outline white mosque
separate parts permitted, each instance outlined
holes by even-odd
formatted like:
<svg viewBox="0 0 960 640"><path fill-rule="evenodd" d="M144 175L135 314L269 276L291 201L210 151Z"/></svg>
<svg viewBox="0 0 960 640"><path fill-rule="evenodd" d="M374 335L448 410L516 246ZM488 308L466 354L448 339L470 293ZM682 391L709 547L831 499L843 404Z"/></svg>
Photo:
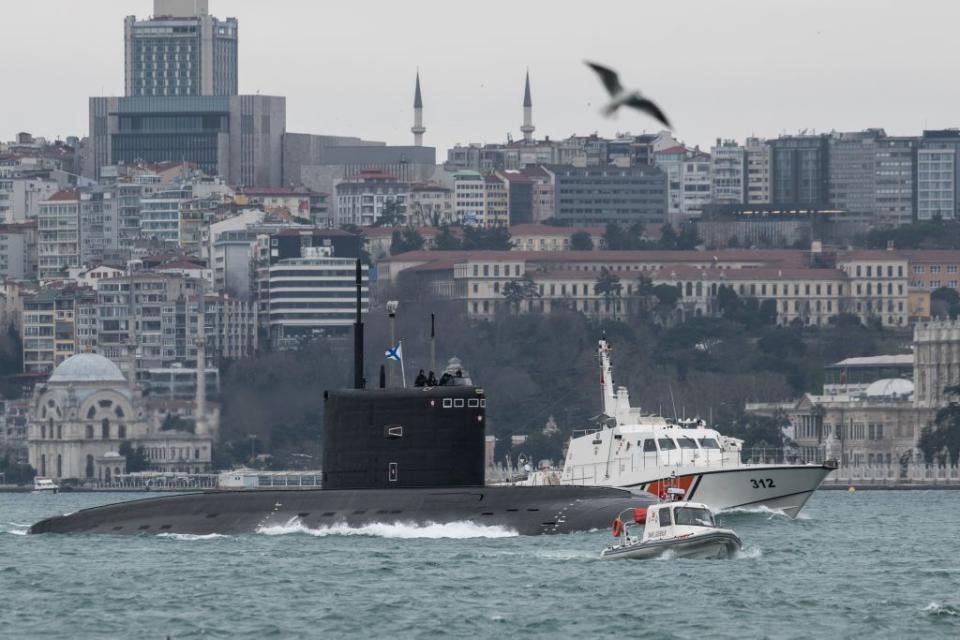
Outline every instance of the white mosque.
<svg viewBox="0 0 960 640"><path fill-rule="evenodd" d="M219 412L215 406L208 409L203 390L204 385L200 385L194 410L194 432L161 429L164 409L146 403L139 385L125 378L119 367L106 357L95 353L81 353L67 359L55 368L47 382L35 388L28 417L29 462L40 476L61 479L94 480L106 483L126 472L126 459L120 452L121 443L128 442L134 449L142 447L152 470L186 473L200 473L210 470L212 449L219 421Z"/></svg>

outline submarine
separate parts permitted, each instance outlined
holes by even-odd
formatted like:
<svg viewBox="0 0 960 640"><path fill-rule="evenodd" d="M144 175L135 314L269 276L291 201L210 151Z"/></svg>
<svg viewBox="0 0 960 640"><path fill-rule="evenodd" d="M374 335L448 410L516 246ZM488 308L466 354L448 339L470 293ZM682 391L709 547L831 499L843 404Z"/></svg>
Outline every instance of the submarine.
<svg viewBox="0 0 960 640"><path fill-rule="evenodd" d="M358 259L356 269L357 312L354 327L354 388L323 392L325 399L321 488L217 490L147 498L105 505L41 520L30 527L29 534L108 534L119 535L172 533L202 535L255 533L269 528L299 525L312 530L344 525L357 528L376 523L422 526L466 522L489 527L498 527L520 535L557 534L607 528L623 510L655 502L653 495L606 487L552 486L485 486L484 454L486 399L483 389L467 378L452 377L445 385L408 388L384 388L381 374L381 388L366 388L363 371L363 326L361 312L361 266Z"/></svg>

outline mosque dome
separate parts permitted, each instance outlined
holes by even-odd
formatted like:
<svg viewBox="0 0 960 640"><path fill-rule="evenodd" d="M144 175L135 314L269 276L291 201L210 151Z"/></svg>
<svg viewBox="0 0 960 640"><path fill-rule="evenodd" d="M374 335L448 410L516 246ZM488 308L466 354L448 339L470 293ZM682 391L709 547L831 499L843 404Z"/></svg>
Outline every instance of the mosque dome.
<svg viewBox="0 0 960 640"><path fill-rule="evenodd" d="M910 380L899 378L891 378L887 379L880 379L870 384L865 391L865 396L869 398L905 398L913 394L914 390L914 385Z"/></svg>
<svg viewBox="0 0 960 640"><path fill-rule="evenodd" d="M68 358L55 368L48 381L50 383L95 383L104 382L125 383L126 379L119 367L106 357L93 353L81 353Z"/></svg>

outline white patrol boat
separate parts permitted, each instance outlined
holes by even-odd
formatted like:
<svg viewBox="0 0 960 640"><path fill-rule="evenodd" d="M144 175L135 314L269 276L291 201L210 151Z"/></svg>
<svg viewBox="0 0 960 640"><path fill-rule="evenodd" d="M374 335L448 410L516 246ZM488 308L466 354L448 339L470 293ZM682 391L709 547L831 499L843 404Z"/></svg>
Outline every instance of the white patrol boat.
<svg viewBox="0 0 960 640"><path fill-rule="evenodd" d="M51 478L36 477L34 480L33 492L38 493L58 493L60 488Z"/></svg>
<svg viewBox="0 0 960 640"><path fill-rule="evenodd" d="M682 501L668 502L645 508L641 507L624 512L614 521L613 534L617 539L617 543L604 549L601 554L601 559L645 559L657 557L669 552L678 558L699 559L716 559L729 557L742 548L741 539L731 530L717 527L711 512L705 504ZM630 530L633 525L643 525L642 536L631 535ZM632 522L622 519L632 510Z"/></svg>
<svg viewBox="0 0 960 640"><path fill-rule="evenodd" d="M535 472L523 484L561 484L609 486L649 492L662 498L668 485L685 490L687 500L695 499L715 510L765 507L795 518L812 494L837 465L835 460L819 464L807 463L743 462L741 455L742 440L723 436L700 420L675 422L656 415L644 415L639 407L631 407L627 388L614 386L609 344L606 339L599 340L600 380L603 406L602 427L570 439L563 468L557 479L556 472Z"/></svg>

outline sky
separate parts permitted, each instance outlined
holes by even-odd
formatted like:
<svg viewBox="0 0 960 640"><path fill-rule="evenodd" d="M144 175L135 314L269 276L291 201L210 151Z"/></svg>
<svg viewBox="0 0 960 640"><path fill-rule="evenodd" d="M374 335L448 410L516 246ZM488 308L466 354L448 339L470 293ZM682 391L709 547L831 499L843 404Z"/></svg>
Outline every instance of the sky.
<svg viewBox="0 0 960 640"><path fill-rule="evenodd" d="M209 0L212 15L239 18L240 92L287 96L287 131L352 136L410 145L415 70L420 69L424 104L425 144L438 147L438 160L453 143L503 142L508 132L520 139L524 72L530 68L536 137L560 138L575 134L658 131L657 122L637 112L623 112L613 121L598 113L606 93L582 60L598 61L618 70L625 85L636 87L659 104L673 122L676 136L690 145L711 146L717 138L772 137L805 129L820 132L882 127L891 135L917 134L925 128L960 127L960 89L956 35L960 3L943 1L829 0L685 0L681 2L553 0L454 2L449 0L334 2L310 0ZM0 49L4 80L0 103L0 139L9 140L20 130L51 138L88 133L87 97L123 94L123 16L145 17L152 13L151 0L33 0L3 4Z"/></svg>

